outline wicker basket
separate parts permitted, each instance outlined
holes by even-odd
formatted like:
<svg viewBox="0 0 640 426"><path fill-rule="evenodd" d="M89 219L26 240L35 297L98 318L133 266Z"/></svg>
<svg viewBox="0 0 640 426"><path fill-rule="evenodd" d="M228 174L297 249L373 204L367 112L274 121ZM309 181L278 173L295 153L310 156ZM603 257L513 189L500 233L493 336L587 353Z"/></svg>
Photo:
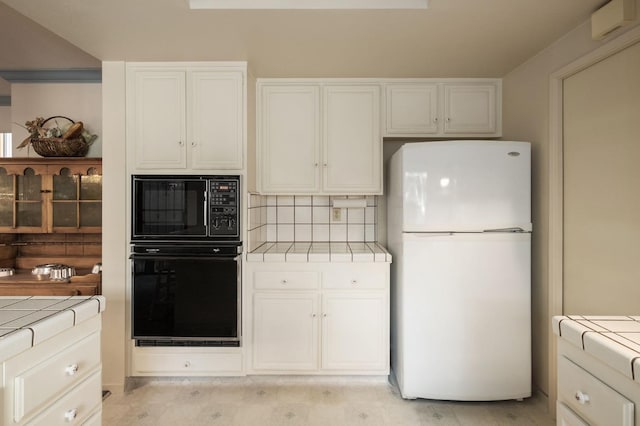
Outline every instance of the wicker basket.
<svg viewBox="0 0 640 426"><path fill-rule="evenodd" d="M62 138L31 138L31 144L35 152L44 157L84 157L88 153L89 145L81 136L77 138L64 139ZM72 124L76 122L64 116L54 116L46 119L43 124L52 119L59 118L63 118L70 121Z"/></svg>

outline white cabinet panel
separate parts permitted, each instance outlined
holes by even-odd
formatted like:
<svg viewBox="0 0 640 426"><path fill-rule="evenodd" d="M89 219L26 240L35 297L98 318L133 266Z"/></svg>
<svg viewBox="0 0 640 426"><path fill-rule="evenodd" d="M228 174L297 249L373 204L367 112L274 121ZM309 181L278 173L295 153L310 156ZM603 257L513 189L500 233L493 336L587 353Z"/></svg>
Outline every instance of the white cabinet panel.
<svg viewBox="0 0 640 426"><path fill-rule="evenodd" d="M562 402L557 401L556 406L556 410L557 426L590 426L585 422L576 414Z"/></svg>
<svg viewBox="0 0 640 426"><path fill-rule="evenodd" d="M394 136L437 134L439 131L438 84L405 84L399 83L386 86L386 136Z"/></svg>
<svg viewBox="0 0 640 426"><path fill-rule="evenodd" d="M319 172L320 168L320 119L319 86L265 86L260 93L262 98L259 107L258 150L261 185L263 192L315 193L320 190Z"/></svg>
<svg viewBox="0 0 640 426"><path fill-rule="evenodd" d="M496 102L496 85L460 84L444 84L444 124L443 133L460 135L461 134L493 134L497 132Z"/></svg>
<svg viewBox="0 0 640 426"><path fill-rule="evenodd" d="M394 137L478 137L501 136L501 81L497 79L421 79L405 80L398 79L385 82L385 113L384 136Z"/></svg>
<svg viewBox="0 0 640 426"><path fill-rule="evenodd" d="M324 179L323 186L325 192L336 193L367 193L379 191L381 187L381 154L379 86L325 86L323 94L324 103L323 156Z"/></svg>
<svg viewBox="0 0 640 426"><path fill-rule="evenodd" d="M333 82L318 80L276 80L265 79L258 82L258 118L257 141L258 167L258 188L261 193L272 194L343 194L347 193L378 194L382 192L382 140L380 134L380 86L376 84L359 84L347 81Z"/></svg>
<svg viewBox="0 0 640 426"><path fill-rule="evenodd" d="M315 370L318 366L318 298L316 294L310 293L259 293L254 295L253 322L254 368L259 369L284 370Z"/></svg>
<svg viewBox="0 0 640 426"><path fill-rule="evenodd" d="M190 163L192 169L241 169L243 164L243 79L241 74L237 72L217 72L198 71L189 73L189 101L187 113L189 134L188 138L190 145Z"/></svg>
<svg viewBox="0 0 640 426"><path fill-rule="evenodd" d="M376 292L368 293L356 293L346 294L336 292L323 295L322 312L322 368L342 370L361 369L384 369L388 361L386 355L388 322L387 318L386 299L384 295Z"/></svg>
<svg viewBox="0 0 640 426"><path fill-rule="evenodd" d="M248 312L252 314L247 332L253 364L248 369L254 373L298 373L303 370L307 374L389 374L389 263L383 263L300 263L288 264L284 262L252 263L247 264L248 272Z"/></svg>
<svg viewBox="0 0 640 426"><path fill-rule="evenodd" d="M239 65L227 66L217 66L213 63L200 64L192 63L132 63L127 65L127 140L134 170L240 170L244 165L245 125L245 68Z"/></svg>
<svg viewBox="0 0 640 426"><path fill-rule="evenodd" d="M558 360L558 398L579 414L583 418L596 425L609 425L634 426L634 403L564 356L560 356Z"/></svg>
<svg viewBox="0 0 640 426"><path fill-rule="evenodd" d="M129 142L135 144L135 152L136 166L143 169L150 168L186 168L186 152L184 148L186 140L185 107L185 73L168 71L139 71L130 76L128 94L128 110L131 115L127 123L133 127L129 137Z"/></svg>

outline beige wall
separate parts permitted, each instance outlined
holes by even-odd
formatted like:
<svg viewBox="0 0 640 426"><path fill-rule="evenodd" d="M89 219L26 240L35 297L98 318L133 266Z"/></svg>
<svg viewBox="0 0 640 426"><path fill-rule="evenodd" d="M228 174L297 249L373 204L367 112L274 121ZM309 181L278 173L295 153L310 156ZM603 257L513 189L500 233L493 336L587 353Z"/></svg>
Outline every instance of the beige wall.
<svg viewBox="0 0 640 426"><path fill-rule="evenodd" d="M548 281L548 264L547 260L549 239L549 86L550 74L602 45L633 26L628 26L612 34L605 40L596 42L591 39L590 22L587 21L506 75L503 80L503 140L526 140L532 142L532 217L534 229L532 243L532 269L533 375L534 383L545 393L549 394L549 340L551 331L548 301L549 292ZM636 0L638 10L640 10L640 0Z"/></svg>
<svg viewBox="0 0 640 426"><path fill-rule="evenodd" d="M101 83L13 83L11 87L11 108L12 136L14 148L13 157L37 157L38 155L31 149L16 150L15 146L19 145L29 134L21 125L28 121L38 117L46 118L57 115L68 117L75 121L82 121L87 129L98 137L90 147L87 157L102 157L102 116ZM62 118L59 124L66 123Z"/></svg>
<svg viewBox="0 0 640 426"><path fill-rule="evenodd" d="M11 133L11 106L0 106L0 133Z"/></svg>

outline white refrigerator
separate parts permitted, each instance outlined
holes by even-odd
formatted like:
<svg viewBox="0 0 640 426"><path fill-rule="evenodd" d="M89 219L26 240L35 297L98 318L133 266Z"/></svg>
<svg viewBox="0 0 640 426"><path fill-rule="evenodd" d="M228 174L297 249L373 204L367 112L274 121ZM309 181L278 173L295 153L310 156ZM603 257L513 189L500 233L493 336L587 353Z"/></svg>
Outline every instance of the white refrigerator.
<svg viewBox="0 0 640 426"><path fill-rule="evenodd" d="M531 339L530 244L532 227L530 213L530 144L525 142L491 141L436 141L404 144L391 158L387 204L388 246L394 260L391 266L392 325L391 338L391 362L402 396L407 399L420 398L467 401L522 399L531 395Z"/></svg>

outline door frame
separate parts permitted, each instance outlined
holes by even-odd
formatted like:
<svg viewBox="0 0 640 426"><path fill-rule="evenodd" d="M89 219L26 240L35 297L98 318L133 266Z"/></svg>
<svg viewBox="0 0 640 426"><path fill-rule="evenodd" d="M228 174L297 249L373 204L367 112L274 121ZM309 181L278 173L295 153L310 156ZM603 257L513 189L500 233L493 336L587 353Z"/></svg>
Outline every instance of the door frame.
<svg viewBox="0 0 640 426"><path fill-rule="evenodd" d="M548 306L549 320L552 316L563 315L563 236L564 194L563 187L564 183L563 168L564 163L563 154L564 143L563 136L563 84L564 80L640 41L640 25L617 37L600 47L563 67L550 75L549 140L549 228L548 251ZM555 403L557 396L557 348L555 334L549 333L549 395L548 402L550 411L555 413Z"/></svg>

